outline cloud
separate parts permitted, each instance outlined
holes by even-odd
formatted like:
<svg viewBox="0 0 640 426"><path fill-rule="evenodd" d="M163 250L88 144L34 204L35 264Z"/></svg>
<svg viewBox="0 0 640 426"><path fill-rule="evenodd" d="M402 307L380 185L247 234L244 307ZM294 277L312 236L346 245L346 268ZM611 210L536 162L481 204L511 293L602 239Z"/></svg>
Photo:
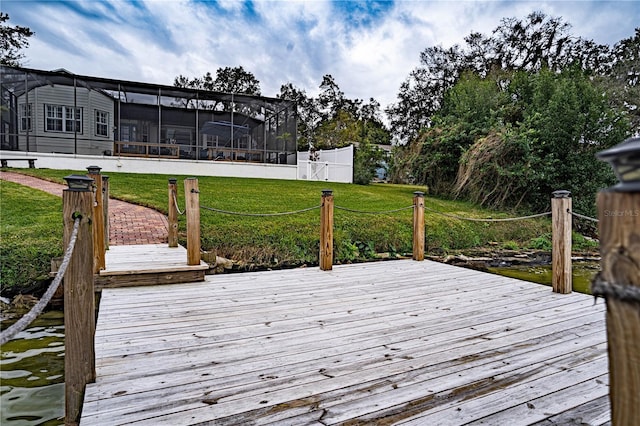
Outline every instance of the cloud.
<svg viewBox="0 0 640 426"><path fill-rule="evenodd" d="M348 98L377 99L384 107L394 101L401 83L419 63L419 54L427 47L436 45L449 46L462 43L465 36L475 30L488 35L506 17L522 18L538 9L551 16L560 16L573 25L573 34L609 44L632 35L640 19L640 10L634 2L564 1L413 1L407 0L366 2L317 0L303 1L199 1L188 0L174 1L68 1L64 2L3 0L3 10L10 14L11 24L28 26L36 32L26 52L26 66L47 70L63 68L79 74L171 85L178 74L194 78L227 66L242 66L260 79L263 96L276 96L281 85L290 82L314 96L324 74L331 74Z"/></svg>

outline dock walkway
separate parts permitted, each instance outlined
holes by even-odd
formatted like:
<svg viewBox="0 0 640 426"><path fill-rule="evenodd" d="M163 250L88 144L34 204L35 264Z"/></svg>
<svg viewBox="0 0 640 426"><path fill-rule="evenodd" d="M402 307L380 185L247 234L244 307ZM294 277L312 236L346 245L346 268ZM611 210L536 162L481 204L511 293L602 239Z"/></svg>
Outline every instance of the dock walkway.
<svg viewBox="0 0 640 426"><path fill-rule="evenodd" d="M605 327L605 304L583 294L559 295L544 286L429 261L400 260L333 267L332 272L313 268L207 276L205 282L168 285L103 289L96 333L96 382L87 386L81 426L130 424L163 425L213 424L220 425L330 425L393 424L434 425L489 424L498 425L609 424L607 345Z"/></svg>

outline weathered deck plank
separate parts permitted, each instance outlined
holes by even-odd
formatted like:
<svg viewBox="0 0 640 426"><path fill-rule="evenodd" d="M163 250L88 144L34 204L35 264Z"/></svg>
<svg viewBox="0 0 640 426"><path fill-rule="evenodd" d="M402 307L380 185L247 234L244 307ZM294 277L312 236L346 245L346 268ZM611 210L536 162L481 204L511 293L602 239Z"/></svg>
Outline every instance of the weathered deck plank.
<svg viewBox="0 0 640 426"><path fill-rule="evenodd" d="M126 245L112 246L106 253L106 262L105 269L101 270L94 278L94 286L97 291L108 288L143 286L196 282L204 280L205 272L209 267L208 263L202 262L198 265L187 265L187 250L181 246L172 248L165 244L151 244L149 245Z"/></svg>
<svg viewBox="0 0 640 426"><path fill-rule="evenodd" d="M608 393L604 305L582 294L557 295L547 287L432 262L397 261L334 267L333 271L320 271L316 268L211 276L204 282L165 286L104 289L96 334L97 381L87 388L82 424L270 424L468 424L531 424L557 418L576 418L582 413L600 423L609 422L608 407L602 400Z"/></svg>

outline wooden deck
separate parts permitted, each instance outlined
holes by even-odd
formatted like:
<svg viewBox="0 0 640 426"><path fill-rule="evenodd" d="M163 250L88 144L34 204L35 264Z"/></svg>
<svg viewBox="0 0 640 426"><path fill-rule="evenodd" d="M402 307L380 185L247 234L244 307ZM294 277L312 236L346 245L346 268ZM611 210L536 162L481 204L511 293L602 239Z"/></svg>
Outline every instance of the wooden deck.
<svg viewBox="0 0 640 426"><path fill-rule="evenodd" d="M101 270L99 274L95 279L95 286L97 290L107 287L120 287L195 282L204 280L205 272L210 266L203 261L198 265L187 265L187 250L181 246L171 248L166 244L149 244L147 245L127 245L111 246L106 253L105 270Z"/></svg>
<svg viewBox="0 0 640 426"><path fill-rule="evenodd" d="M545 286L428 261L403 260L333 267L333 271L321 271L316 268L208 276L204 282L172 285L103 289L96 334L97 381L87 387L81 425L166 424L266 425L393 424L432 425L487 424L499 425L604 424L610 423L604 303L582 294L558 295Z"/></svg>

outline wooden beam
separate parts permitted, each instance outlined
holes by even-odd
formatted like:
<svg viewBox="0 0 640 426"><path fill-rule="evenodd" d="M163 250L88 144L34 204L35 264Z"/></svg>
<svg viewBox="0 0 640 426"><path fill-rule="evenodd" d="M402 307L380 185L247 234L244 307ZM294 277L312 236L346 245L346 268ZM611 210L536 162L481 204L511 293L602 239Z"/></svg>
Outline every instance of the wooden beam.
<svg viewBox="0 0 640 426"><path fill-rule="evenodd" d="M177 180L174 178L170 178L168 185L168 246L174 248L178 246L178 211L176 203L177 201Z"/></svg>
<svg viewBox="0 0 640 426"><path fill-rule="evenodd" d="M319 264L321 270L332 270L333 254L333 216L334 204L332 190L322 190L321 207L320 249Z"/></svg>
<svg viewBox="0 0 640 426"><path fill-rule="evenodd" d="M555 191L551 200L552 218L552 288L554 292L565 294L571 293L572 289L572 268L571 257L572 247L571 243L572 227L571 214L572 202L569 191Z"/></svg>
<svg viewBox="0 0 640 426"><path fill-rule="evenodd" d="M613 425L637 425L640 417L640 301L631 297L625 301L621 293L639 294L640 286L640 192L622 192L604 191L599 193L597 201L598 209L601 261L601 271L599 280L604 287L603 295L606 299L607 311L606 315L609 359L610 397Z"/></svg>
<svg viewBox="0 0 640 426"><path fill-rule="evenodd" d="M200 265L201 257L200 251L201 247L200 236L200 212L199 197L198 180L195 178L187 178L184 182L186 205L187 237L187 265Z"/></svg>
<svg viewBox="0 0 640 426"><path fill-rule="evenodd" d="M94 221L93 227L94 261L94 273L99 273L99 271L106 268L104 236L105 231L104 224L103 199L102 184L102 178L100 172L100 168L96 166L90 166L88 176L94 180L94 186L95 190L92 216Z"/></svg>
<svg viewBox="0 0 640 426"><path fill-rule="evenodd" d="M419 191L414 192L413 204L414 208L413 213L413 260L420 261L424 260L425 235L424 220L424 193Z"/></svg>
<svg viewBox="0 0 640 426"><path fill-rule="evenodd" d="M102 175L103 212L104 228L104 249L107 250L109 249L109 239L110 235L109 216L109 176Z"/></svg>
<svg viewBox="0 0 640 426"><path fill-rule="evenodd" d="M95 304L93 284L94 259L93 252L94 248L93 235L94 194L89 191L78 191L64 190L63 198L64 246L68 247L76 216L81 218L75 247L64 278L65 361L65 425L78 425L86 384L95 381L95 351L94 346L95 324Z"/></svg>

